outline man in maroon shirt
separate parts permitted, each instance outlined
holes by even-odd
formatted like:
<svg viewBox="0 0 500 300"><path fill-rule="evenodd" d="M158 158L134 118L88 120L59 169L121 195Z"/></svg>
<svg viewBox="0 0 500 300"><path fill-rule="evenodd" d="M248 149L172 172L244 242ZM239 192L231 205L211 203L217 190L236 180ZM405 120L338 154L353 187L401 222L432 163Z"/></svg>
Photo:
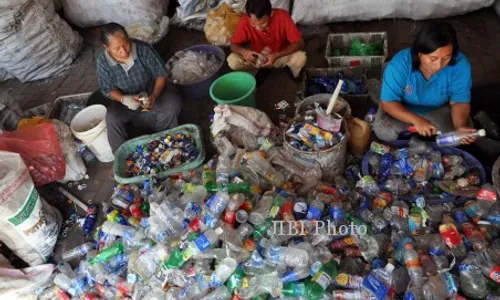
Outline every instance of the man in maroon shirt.
<svg viewBox="0 0 500 300"><path fill-rule="evenodd" d="M288 65L294 78L298 78L301 70L305 65L307 60L305 52L300 50L305 46L300 32L288 13L284 10L280 9L273 9L269 0L247 0L246 7L246 14L241 19L237 29L232 39L231 46L231 53L227 60L231 69L238 70L256 68L282 68ZM246 43L250 45L250 49L245 47Z"/></svg>

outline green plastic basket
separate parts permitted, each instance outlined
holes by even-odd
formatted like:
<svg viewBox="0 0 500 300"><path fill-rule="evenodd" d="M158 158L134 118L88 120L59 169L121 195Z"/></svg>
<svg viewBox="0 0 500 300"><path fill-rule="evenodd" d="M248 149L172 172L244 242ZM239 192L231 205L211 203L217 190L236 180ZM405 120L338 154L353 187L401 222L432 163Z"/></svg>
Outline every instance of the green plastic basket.
<svg viewBox="0 0 500 300"><path fill-rule="evenodd" d="M156 178L162 180L173 174L179 173L193 169L201 165L205 159L205 151L202 140L202 132L200 127L194 124L186 124L160 132L154 134L141 136L130 140L120 146L115 153L115 159L113 165L114 179L121 184L142 184L146 180L150 178L150 175L143 175L132 177L125 177L126 159L130 152L135 152L138 145L143 145L168 134L173 134L177 132L180 132L191 135L195 143L195 147L199 150L199 156L193 161L188 163L182 164L176 168L170 169L159 173L155 175Z"/></svg>

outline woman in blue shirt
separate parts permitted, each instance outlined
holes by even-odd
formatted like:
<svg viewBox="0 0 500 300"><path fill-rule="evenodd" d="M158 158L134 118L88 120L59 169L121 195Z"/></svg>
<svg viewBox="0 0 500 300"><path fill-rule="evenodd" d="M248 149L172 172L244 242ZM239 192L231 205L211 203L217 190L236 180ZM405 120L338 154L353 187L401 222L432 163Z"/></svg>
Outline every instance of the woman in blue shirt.
<svg viewBox="0 0 500 300"><path fill-rule="evenodd" d="M471 69L468 59L459 49L455 31L449 24L441 23L433 23L421 29L412 46L397 53L385 69L382 83L381 96L381 104L376 117L374 128L377 137L385 141L395 141L401 133L413 125L419 134L425 136L435 135L437 131L447 132L456 130L466 132L472 132L476 130L469 127L471 76ZM464 139L462 143L472 143L474 138Z"/></svg>

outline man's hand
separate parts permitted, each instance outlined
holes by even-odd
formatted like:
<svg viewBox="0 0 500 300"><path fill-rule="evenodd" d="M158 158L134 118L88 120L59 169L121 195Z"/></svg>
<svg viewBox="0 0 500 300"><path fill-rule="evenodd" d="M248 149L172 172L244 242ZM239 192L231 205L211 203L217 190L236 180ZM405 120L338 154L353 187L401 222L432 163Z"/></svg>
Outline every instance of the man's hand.
<svg viewBox="0 0 500 300"><path fill-rule="evenodd" d="M126 106L131 110L137 110L141 105L141 103L137 100L138 96L129 95L125 95L121 97L121 103Z"/></svg>
<svg viewBox="0 0 500 300"><path fill-rule="evenodd" d="M273 67L274 64L279 57L276 53L271 53L266 56L267 58L267 62L260 67L264 68L268 68Z"/></svg>
<svg viewBox="0 0 500 300"><path fill-rule="evenodd" d="M248 49L244 49L241 54L246 61L250 63L254 63L256 61L256 57L258 57L258 54L255 52Z"/></svg>
<svg viewBox="0 0 500 300"><path fill-rule="evenodd" d="M419 118L419 120L413 124L418 133L423 136L431 136L436 134L437 129L432 123L427 120L423 118Z"/></svg>
<svg viewBox="0 0 500 300"><path fill-rule="evenodd" d="M477 131L476 129L463 126L461 127L456 128L456 131L464 133L473 133ZM474 143L477 139L477 137L466 137L468 138L463 138L461 141L462 144L469 144Z"/></svg>

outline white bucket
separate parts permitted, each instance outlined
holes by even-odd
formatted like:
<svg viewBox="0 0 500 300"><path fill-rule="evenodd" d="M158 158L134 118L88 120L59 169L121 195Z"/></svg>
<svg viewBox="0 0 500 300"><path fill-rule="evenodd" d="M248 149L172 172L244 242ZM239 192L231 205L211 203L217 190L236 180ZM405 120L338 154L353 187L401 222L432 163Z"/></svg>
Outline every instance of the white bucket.
<svg viewBox="0 0 500 300"><path fill-rule="evenodd" d="M78 113L71 122L70 127L75 137L81 140L96 156L99 161L104 162L110 162L115 159L108 141L106 121L106 114L107 110L105 106L101 105L93 105L88 107L87 107Z"/></svg>

